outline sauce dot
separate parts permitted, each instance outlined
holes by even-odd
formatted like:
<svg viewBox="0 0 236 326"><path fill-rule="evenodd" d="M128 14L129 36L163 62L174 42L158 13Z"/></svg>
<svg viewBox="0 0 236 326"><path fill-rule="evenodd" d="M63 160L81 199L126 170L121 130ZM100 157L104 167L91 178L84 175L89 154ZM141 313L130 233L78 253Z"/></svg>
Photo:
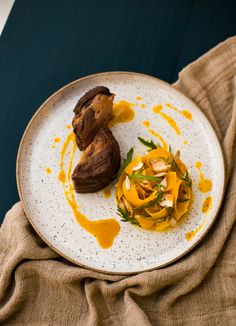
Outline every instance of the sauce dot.
<svg viewBox="0 0 236 326"><path fill-rule="evenodd" d="M141 108L146 108L146 105L145 104L141 104Z"/></svg>
<svg viewBox="0 0 236 326"><path fill-rule="evenodd" d="M195 163L195 167L199 170L200 179L198 185L198 190L203 193L205 193L209 192L212 188L212 181L210 179L206 179L203 174L201 170L202 164L202 163L198 161L198 162Z"/></svg>
<svg viewBox="0 0 236 326"><path fill-rule="evenodd" d="M183 116L185 116L186 119L191 120L192 120L192 115L189 111L185 110L180 111L182 112Z"/></svg>
<svg viewBox="0 0 236 326"><path fill-rule="evenodd" d="M184 140L184 144L187 145L188 143L188 141L186 140Z"/></svg>
<svg viewBox="0 0 236 326"><path fill-rule="evenodd" d="M161 105L157 105L153 107L153 112L159 114L157 113L161 113L160 112L163 108L163 106Z"/></svg>
<svg viewBox="0 0 236 326"><path fill-rule="evenodd" d="M103 192L104 199L105 198L109 198L111 195L111 190L109 189L105 189Z"/></svg>
<svg viewBox="0 0 236 326"><path fill-rule="evenodd" d="M212 207L212 201L213 201L211 196L208 197L207 196L202 205L202 211L203 213L207 213Z"/></svg>
<svg viewBox="0 0 236 326"><path fill-rule="evenodd" d="M58 178L60 182L65 183L66 180L66 176L64 170L60 170L59 175L58 173Z"/></svg>
<svg viewBox="0 0 236 326"><path fill-rule="evenodd" d="M72 126L68 124L67 126L66 124L66 129L71 129L72 127Z"/></svg>
<svg viewBox="0 0 236 326"><path fill-rule="evenodd" d="M203 179L199 182L198 186L198 190L203 193L205 193L209 192L212 188L212 181L208 179Z"/></svg>
<svg viewBox="0 0 236 326"><path fill-rule="evenodd" d="M146 120L142 122L144 123L143 124L145 127L149 127L150 126L150 122Z"/></svg>
<svg viewBox="0 0 236 326"><path fill-rule="evenodd" d="M138 100L142 100L143 99L139 96L137 96L136 99L136 100L140 101Z"/></svg>
<svg viewBox="0 0 236 326"><path fill-rule="evenodd" d="M196 161L196 165L195 163L196 168L200 169L202 167L202 163L198 161L197 163Z"/></svg>
<svg viewBox="0 0 236 326"><path fill-rule="evenodd" d="M55 143L59 143L61 139L59 137L55 137L54 140Z"/></svg>
<svg viewBox="0 0 236 326"><path fill-rule="evenodd" d="M50 168L46 168L45 170L47 174L51 174L52 170Z"/></svg>

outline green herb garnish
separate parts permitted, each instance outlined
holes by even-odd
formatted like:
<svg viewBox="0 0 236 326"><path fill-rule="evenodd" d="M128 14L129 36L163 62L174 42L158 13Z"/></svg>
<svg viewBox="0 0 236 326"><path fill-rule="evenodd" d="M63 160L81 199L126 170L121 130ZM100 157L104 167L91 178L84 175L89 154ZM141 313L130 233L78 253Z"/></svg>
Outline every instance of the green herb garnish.
<svg viewBox="0 0 236 326"><path fill-rule="evenodd" d="M171 164L171 168L175 167L178 172L179 172L182 177L181 178L184 182L185 180L186 185L191 188L192 186L192 181L187 170L186 169L186 174L183 174L183 173L180 169L175 159L173 157L173 160Z"/></svg>
<svg viewBox="0 0 236 326"><path fill-rule="evenodd" d="M122 165L119 170L117 174L117 177L119 177L128 165L132 160L133 156L134 148L132 147L128 152L125 159L124 160Z"/></svg>
<svg viewBox="0 0 236 326"><path fill-rule="evenodd" d="M161 181L161 179L157 177L153 176L145 175L138 173L134 173L136 174L129 175L129 179L134 180L136 179L137 181L141 182L141 180L149 180L157 182Z"/></svg>
<svg viewBox="0 0 236 326"><path fill-rule="evenodd" d="M165 211L166 210L168 214L167 217L171 217L172 214L174 209L173 207L165 207Z"/></svg>
<svg viewBox="0 0 236 326"><path fill-rule="evenodd" d="M121 221L126 222L128 222L132 224L140 226L137 220L132 216L130 216L128 212L124 210L119 206L118 206L117 210L117 214L122 218Z"/></svg>
<svg viewBox="0 0 236 326"><path fill-rule="evenodd" d="M156 193L158 194L157 195L156 198L151 201L145 205L144 205L138 208L141 209L153 207L158 204L159 204L163 197L163 193L164 192L160 191Z"/></svg>
<svg viewBox="0 0 236 326"><path fill-rule="evenodd" d="M160 146L159 144L155 144L152 140L150 141L148 141L142 138L143 137L138 137L139 141L144 145L150 148L149 151L158 148L156 147L160 147Z"/></svg>
<svg viewBox="0 0 236 326"><path fill-rule="evenodd" d="M168 150L171 154L172 152L172 148L170 144Z"/></svg>
<svg viewBox="0 0 236 326"><path fill-rule="evenodd" d="M189 175L188 171L186 171L186 173L181 179L185 181L186 185L191 188L192 186L192 181Z"/></svg>

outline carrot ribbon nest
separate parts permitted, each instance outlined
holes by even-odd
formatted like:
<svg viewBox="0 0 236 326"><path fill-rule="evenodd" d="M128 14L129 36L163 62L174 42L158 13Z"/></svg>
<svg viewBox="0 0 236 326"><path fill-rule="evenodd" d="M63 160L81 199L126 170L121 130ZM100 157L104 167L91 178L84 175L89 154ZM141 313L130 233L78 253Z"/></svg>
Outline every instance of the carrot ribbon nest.
<svg viewBox="0 0 236 326"><path fill-rule="evenodd" d="M171 150L167 151L161 147L158 147L149 151L147 155L143 156L137 156L132 160L133 149L130 150L127 155L128 160L125 161L125 165L122 169L116 187L116 195L118 203L118 215L122 216L122 221L128 222L146 229L161 231L168 228L177 226L180 222L180 218L186 215L189 210L192 199L192 181L185 165L180 159L180 153L178 150L174 156Z"/></svg>

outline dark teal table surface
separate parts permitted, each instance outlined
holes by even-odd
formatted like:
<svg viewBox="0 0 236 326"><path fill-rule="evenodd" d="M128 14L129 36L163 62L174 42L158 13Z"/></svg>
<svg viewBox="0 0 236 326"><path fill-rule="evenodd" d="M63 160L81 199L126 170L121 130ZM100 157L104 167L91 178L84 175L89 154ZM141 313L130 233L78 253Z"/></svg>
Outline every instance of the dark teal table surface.
<svg viewBox="0 0 236 326"><path fill-rule="evenodd" d="M178 73L183 67L226 38L236 34L236 0L99 0L16 0L6 25L0 39L0 114L1 123L0 134L0 178L1 182L0 199L0 222L3 218L5 213L18 198L15 177L15 165L18 146L23 132L29 120L35 111L44 100L56 90L74 79L97 72L119 70L135 71L153 75L172 83L177 79Z"/></svg>

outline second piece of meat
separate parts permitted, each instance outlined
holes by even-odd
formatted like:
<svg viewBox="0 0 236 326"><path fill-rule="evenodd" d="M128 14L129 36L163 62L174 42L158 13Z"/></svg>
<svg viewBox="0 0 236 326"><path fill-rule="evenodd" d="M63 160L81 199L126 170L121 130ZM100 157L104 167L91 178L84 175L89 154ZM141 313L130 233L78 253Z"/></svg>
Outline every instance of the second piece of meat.
<svg viewBox="0 0 236 326"><path fill-rule="evenodd" d="M119 146L111 131L107 128L101 128L97 133L93 141L86 149L82 154L80 160L73 173L72 178L74 184L74 188L77 192L82 193L90 193L98 191L102 189L108 185L112 180L114 176L118 172L120 165L120 151Z"/></svg>
<svg viewBox="0 0 236 326"><path fill-rule="evenodd" d="M112 118L112 110L113 104L114 94L110 93L109 89L103 86L99 86L92 89L83 95L79 100L74 110L75 116L72 122L73 128L76 138L76 142L78 146L81 151L86 149L88 145L92 142L95 136L101 127L107 127L108 123Z"/></svg>

